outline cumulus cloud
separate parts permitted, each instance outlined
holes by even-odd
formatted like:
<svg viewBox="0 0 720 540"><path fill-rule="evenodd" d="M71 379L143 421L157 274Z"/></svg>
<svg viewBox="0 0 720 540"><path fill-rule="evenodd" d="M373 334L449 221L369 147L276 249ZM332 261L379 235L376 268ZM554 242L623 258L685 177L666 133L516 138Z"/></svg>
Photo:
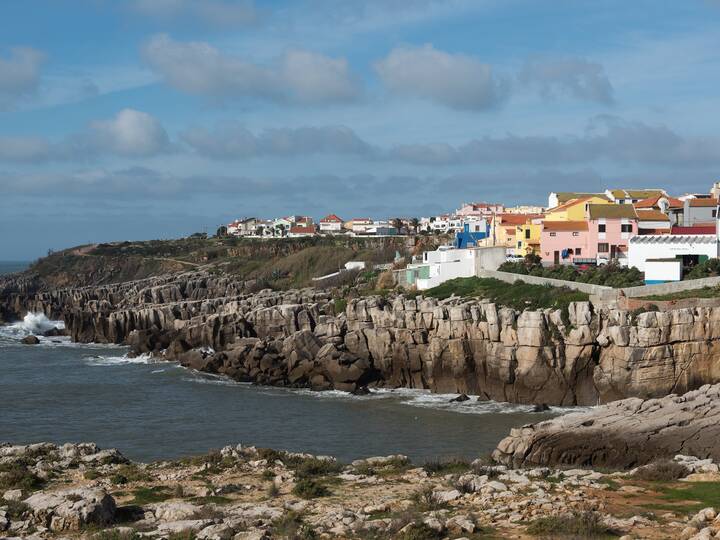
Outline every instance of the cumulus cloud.
<svg viewBox="0 0 720 540"><path fill-rule="evenodd" d="M44 53L35 49L26 47L15 47L10 50L8 56L4 58L0 55L0 108L5 108L10 106L19 98L33 92L37 88L40 77L40 69L45 59Z"/></svg>
<svg viewBox="0 0 720 540"><path fill-rule="evenodd" d="M147 157L174 150L166 131L156 118L146 113L131 109L124 109L111 119L91 122L87 128L77 133L73 133L58 141L52 141L46 137L10 136L0 136L0 161L38 163L54 161L81 161L103 155L115 155L123 157Z"/></svg>
<svg viewBox="0 0 720 540"><path fill-rule="evenodd" d="M475 110L482 110L495 107L509 95L509 86L507 81L494 75L491 66L480 61L474 57L462 54L452 54L435 49L432 45L428 44L421 47L399 47L392 50L387 57L375 63L375 69L385 85L392 91L401 95L412 96L432 100L456 109Z"/></svg>
<svg viewBox="0 0 720 540"><path fill-rule="evenodd" d="M254 157L266 155L296 155L326 153L367 155L373 152L373 148L352 130L343 126L332 126L268 129L257 135L239 124L228 124L211 131L204 128L194 128L184 131L181 135L181 139L199 154L208 157L218 159L234 159Z"/></svg>
<svg viewBox="0 0 720 540"><path fill-rule="evenodd" d="M158 119L144 112L131 109L123 109L112 119L93 122L90 127L93 136L92 143L100 150L125 156L148 156L161 153L169 148L170 144L168 135Z"/></svg>
<svg viewBox="0 0 720 540"><path fill-rule="evenodd" d="M247 0L134 0L131 5L134 10L144 15L165 19L183 19L189 21L200 22L216 26L231 26L246 25L254 23L258 20L258 11L253 1Z"/></svg>
<svg viewBox="0 0 720 540"><path fill-rule="evenodd" d="M290 50L271 65L260 65L240 57L225 54L205 42L178 42L163 33L152 38L143 48L143 55L148 64L169 85L189 93L217 98L232 99L251 97L283 102L318 103L348 102L357 99L361 93L361 83L350 70L347 60L340 58L332 58L308 51Z"/></svg>
<svg viewBox="0 0 720 540"><path fill-rule="evenodd" d="M555 59L532 60L527 62L517 78L523 83L538 86L544 95L550 97L560 94L569 95L575 98L587 101L604 104L611 104L614 100L614 89L602 65L580 58L563 58Z"/></svg>

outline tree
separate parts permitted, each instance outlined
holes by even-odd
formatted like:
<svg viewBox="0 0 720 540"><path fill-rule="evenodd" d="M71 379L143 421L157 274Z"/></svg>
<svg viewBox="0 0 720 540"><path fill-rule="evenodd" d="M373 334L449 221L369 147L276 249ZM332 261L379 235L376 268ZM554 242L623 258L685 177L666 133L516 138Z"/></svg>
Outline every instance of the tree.
<svg viewBox="0 0 720 540"><path fill-rule="evenodd" d="M226 226L222 225L217 229L216 233L216 237L220 238L225 237L228 235L228 230Z"/></svg>
<svg viewBox="0 0 720 540"><path fill-rule="evenodd" d="M417 234L419 229L420 223L419 219L417 217L413 217L410 221L410 223L415 233L416 234Z"/></svg>
<svg viewBox="0 0 720 540"><path fill-rule="evenodd" d="M398 234L401 234L402 232L403 227L403 223L401 219L400 218L396 218L392 220L392 223L393 227L397 229Z"/></svg>
<svg viewBox="0 0 720 540"><path fill-rule="evenodd" d="M256 235L260 236L262 237L264 233L265 229L266 228L262 225L258 225L256 228Z"/></svg>
<svg viewBox="0 0 720 540"><path fill-rule="evenodd" d="M275 227L276 233L278 236L282 237L284 236L285 226L283 223L279 224Z"/></svg>

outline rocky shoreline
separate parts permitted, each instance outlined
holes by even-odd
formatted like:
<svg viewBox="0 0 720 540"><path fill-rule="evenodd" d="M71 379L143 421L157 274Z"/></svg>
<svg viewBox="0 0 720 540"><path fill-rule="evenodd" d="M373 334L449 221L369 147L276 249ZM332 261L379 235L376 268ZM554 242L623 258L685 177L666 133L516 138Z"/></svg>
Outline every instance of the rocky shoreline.
<svg viewBox="0 0 720 540"><path fill-rule="evenodd" d="M720 380L716 359L720 353L720 308L679 309L666 312L631 312L615 309L596 309L588 302L573 302L567 310L518 311L478 299L376 296L339 300L328 291L312 289L252 292L247 283L205 272L191 272L102 286L48 290L41 282L25 275L0 281L0 316L6 321L18 319L28 312L41 312L51 318L64 320L70 337L77 342L120 343L129 345L135 354L149 353L201 371L226 375L236 380L283 386L356 391L366 386L422 388L444 393L465 393L505 402L557 405L594 405L628 397L648 398L683 392Z"/></svg>
<svg viewBox="0 0 720 540"><path fill-rule="evenodd" d="M11 538L165 539L236 540L335 538L359 539L440 539L598 537L698 539L714 537L720 530L720 521L713 508L704 508L692 491L701 482L720 482L717 464L681 455L664 467L673 469L673 475L659 482L651 476L664 468L618 472L546 467L514 469L477 460L473 462L458 460L413 465L403 456L373 457L342 465L332 458L232 445L210 454L173 461L146 464L129 462L118 450L100 450L95 444L41 444L0 446L0 536ZM689 490L686 501L666 497L675 491Z"/></svg>

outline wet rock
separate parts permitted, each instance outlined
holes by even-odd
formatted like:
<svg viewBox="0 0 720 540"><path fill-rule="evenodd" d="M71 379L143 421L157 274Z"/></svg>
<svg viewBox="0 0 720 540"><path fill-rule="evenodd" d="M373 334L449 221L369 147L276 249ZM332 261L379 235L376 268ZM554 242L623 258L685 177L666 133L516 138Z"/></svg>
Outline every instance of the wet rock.
<svg viewBox="0 0 720 540"><path fill-rule="evenodd" d="M468 401L471 399L465 394L461 394L456 397L449 400L449 402L463 402Z"/></svg>
<svg viewBox="0 0 720 540"><path fill-rule="evenodd" d="M40 343L40 342L39 338L33 335L30 335L23 338L22 337L21 343L27 345L36 345Z"/></svg>

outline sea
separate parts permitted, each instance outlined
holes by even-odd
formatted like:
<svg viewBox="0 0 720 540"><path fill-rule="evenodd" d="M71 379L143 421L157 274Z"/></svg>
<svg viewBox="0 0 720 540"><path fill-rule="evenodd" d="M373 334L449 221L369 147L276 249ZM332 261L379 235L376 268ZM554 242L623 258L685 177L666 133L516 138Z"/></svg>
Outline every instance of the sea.
<svg viewBox="0 0 720 540"><path fill-rule="evenodd" d="M61 321L49 321L43 314L29 314L21 321L0 326L0 442L22 444L47 440L54 443L92 441L105 448L118 448L129 458L142 461L162 460L203 453L229 445L239 444L334 456L345 462L369 456L405 454L416 463L445 458L473 458L486 456L511 429L570 411L566 408L553 408L548 412L534 413L531 406L472 400L459 403L449 401L456 396L408 389L374 391L368 396L355 396L335 391L321 392L258 386L189 370L176 364L147 357L130 357L126 347L73 343L66 337L42 337L40 345L21 345L21 337L63 327ZM0 272L14 264L0 263Z"/></svg>

